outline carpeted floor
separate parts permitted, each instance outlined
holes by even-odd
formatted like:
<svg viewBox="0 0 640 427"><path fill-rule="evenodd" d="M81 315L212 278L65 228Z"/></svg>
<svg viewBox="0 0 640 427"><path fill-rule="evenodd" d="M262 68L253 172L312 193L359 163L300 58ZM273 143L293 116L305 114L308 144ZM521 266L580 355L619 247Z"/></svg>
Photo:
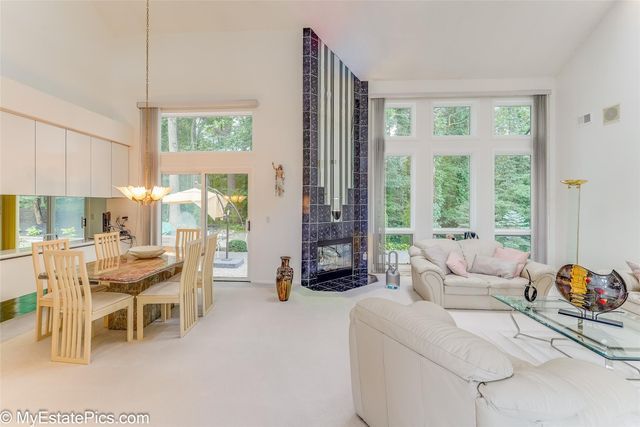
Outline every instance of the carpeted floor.
<svg viewBox="0 0 640 427"><path fill-rule="evenodd" d="M152 426L360 426L365 424L354 414L351 395L348 349L348 313L356 300L374 295L407 303L419 299L408 284L409 278L403 277L404 283L398 291L386 290L380 282L342 294L319 293L296 287L287 303L278 303L273 287L243 283L216 283L216 308L184 338L179 338L177 309L169 323L157 322L145 329L145 341L126 343L124 332L101 329L93 339L92 364L85 366L49 362L50 340L34 343L33 314L1 323L0 405L4 408L58 411L82 411L89 409L112 413L133 412L149 412ZM488 339L512 354L535 363L561 356L543 342L511 338L514 328L506 312L453 311L452 314L460 326ZM546 336L551 333L531 320L518 318L524 330ZM564 348L579 357L604 363L568 341Z"/></svg>

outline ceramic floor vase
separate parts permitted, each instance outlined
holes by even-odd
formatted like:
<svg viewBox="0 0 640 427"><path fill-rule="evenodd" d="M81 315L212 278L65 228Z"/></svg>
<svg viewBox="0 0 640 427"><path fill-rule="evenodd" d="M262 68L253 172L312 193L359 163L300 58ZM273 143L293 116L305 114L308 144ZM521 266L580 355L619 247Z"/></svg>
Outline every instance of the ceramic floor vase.
<svg viewBox="0 0 640 427"><path fill-rule="evenodd" d="M279 300L282 301L287 301L289 298L291 290L294 272L292 267L290 267L289 263L291 258L287 256L281 256L281 266L277 269L276 284L276 288Z"/></svg>
<svg viewBox="0 0 640 427"><path fill-rule="evenodd" d="M594 312L605 312L614 310L621 306L627 299L628 293L626 285L622 277L614 270L608 274L597 274L577 264L570 264L562 266L556 276L556 287L562 296L573 305L578 308Z"/></svg>

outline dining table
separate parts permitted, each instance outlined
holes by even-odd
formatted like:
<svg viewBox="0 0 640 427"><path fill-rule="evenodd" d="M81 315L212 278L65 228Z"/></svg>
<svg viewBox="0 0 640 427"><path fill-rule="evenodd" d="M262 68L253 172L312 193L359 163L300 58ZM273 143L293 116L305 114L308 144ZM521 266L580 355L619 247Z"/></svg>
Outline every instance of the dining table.
<svg viewBox="0 0 640 427"><path fill-rule="evenodd" d="M124 293L136 296L153 285L168 279L181 271L184 260L182 256L176 254L174 248L171 248L172 252L166 252L158 257L142 259L129 254L122 255L118 257L106 258L86 263L87 274L90 282L97 283L106 287L105 291ZM108 329L127 330L126 310L121 310L108 316ZM157 303L144 306L144 327L161 316L161 307ZM134 304L134 319L137 317L136 308Z"/></svg>

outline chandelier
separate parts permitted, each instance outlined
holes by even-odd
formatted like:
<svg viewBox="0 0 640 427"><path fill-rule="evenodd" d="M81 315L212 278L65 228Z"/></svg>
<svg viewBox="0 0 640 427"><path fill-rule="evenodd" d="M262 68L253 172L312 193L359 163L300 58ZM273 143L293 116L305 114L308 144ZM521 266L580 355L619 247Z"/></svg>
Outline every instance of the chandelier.
<svg viewBox="0 0 640 427"><path fill-rule="evenodd" d="M145 186L135 186L129 185L125 187L116 187L122 194L130 200L144 205L148 205L160 200L171 192L171 188L168 187L156 186L151 187L151 171L149 165L151 162L151 156L149 130L150 117L149 110L149 40L150 31L149 18L150 0L146 0L146 46L145 91L145 143L146 151L143 162Z"/></svg>

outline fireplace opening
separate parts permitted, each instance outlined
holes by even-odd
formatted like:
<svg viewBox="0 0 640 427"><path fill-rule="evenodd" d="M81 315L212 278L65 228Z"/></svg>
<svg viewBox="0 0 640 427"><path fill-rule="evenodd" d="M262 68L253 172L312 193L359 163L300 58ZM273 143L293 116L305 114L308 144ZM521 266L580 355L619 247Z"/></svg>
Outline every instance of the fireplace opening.
<svg viewBox="0 0 640 427"><path fill-rule="evenodd" d="M317 255L318 264L317 271L317 276L318 282L321 282L338 278L353 275L353 259L352 238L345 238L343 239L326 240L318 242Z"/></svg>

